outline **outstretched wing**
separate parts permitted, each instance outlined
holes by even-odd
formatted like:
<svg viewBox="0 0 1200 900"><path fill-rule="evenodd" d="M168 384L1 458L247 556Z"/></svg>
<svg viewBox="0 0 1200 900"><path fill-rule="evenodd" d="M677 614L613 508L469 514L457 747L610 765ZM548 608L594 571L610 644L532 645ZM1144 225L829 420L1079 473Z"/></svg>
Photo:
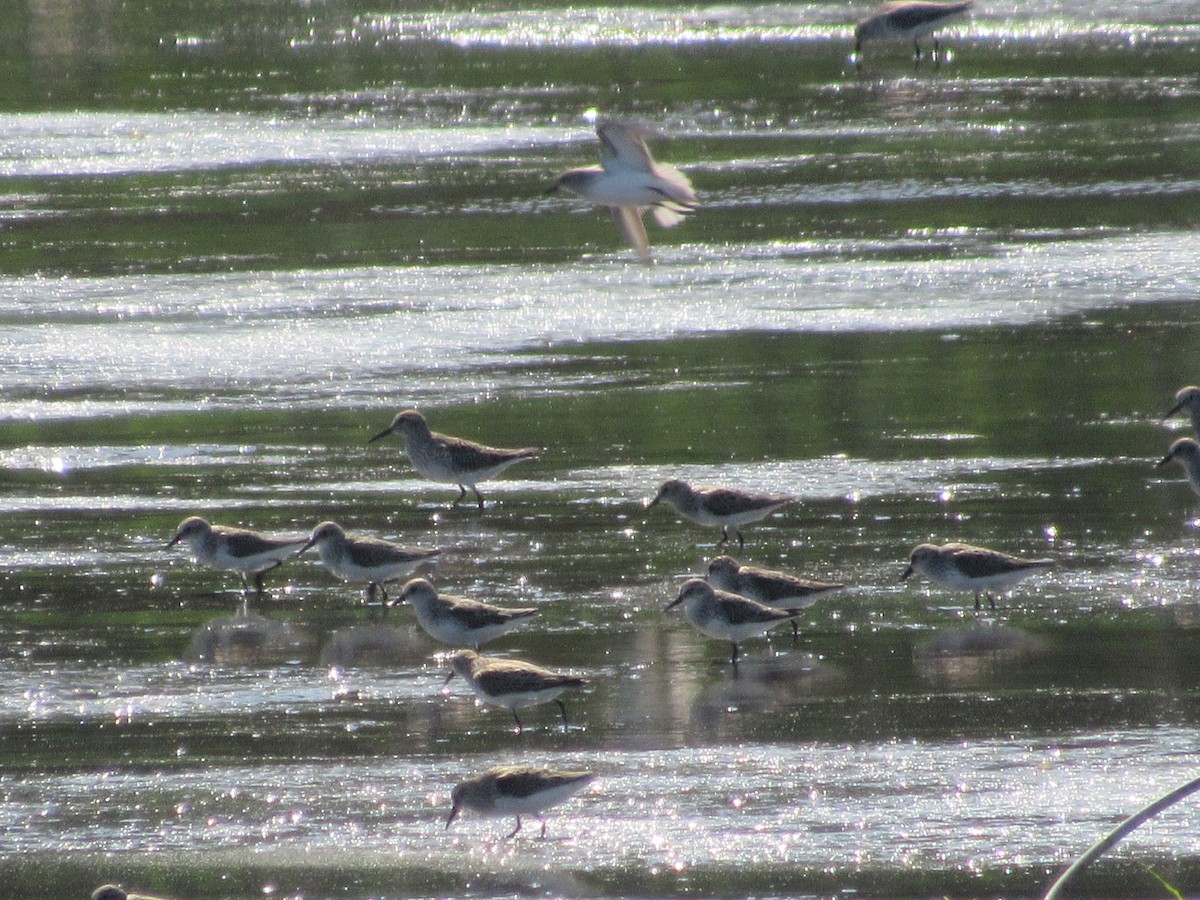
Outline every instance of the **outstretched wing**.
<svg viewBox="0 0 1200 900"><path fill-rule="evenodd" d="M654 163L646 144L646 138L661 136L646 126L629 123L617 122L604 122L597 125L596 129L601 145L600 160L604 169L621 168L649 172L653 171Z"/></svg>

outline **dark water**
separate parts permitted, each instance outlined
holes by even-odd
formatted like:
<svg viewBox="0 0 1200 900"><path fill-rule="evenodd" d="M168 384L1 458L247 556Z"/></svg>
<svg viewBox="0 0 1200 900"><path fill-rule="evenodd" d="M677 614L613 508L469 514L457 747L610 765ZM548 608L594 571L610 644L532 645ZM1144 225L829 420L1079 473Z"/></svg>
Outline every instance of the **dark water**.
<svg viewBox="0 0 1200 900"><path fill-rule="evenodd" d="M1195 775L1200 713L1197 499L1175 469L1152 467L1186 423L1160 421L1176 388L1199 379L1200 3L986 5L943 37L949 60L915 70L904 46L870 46L860 74L848 59L857 5L563 8L171 3L137 7L99 1L23 4L0 37L0 673L0 871L46 896L81 897L104 880L178 897L1039 895L1060 869L1129 813ZM236 577L202 570L164 544L186 515L300 535L319 521L444 550L434 579L449 592L539 610L537 624L488 648L587 677L564 735L554 705L527 710L521 737L504 709L478 708L406 608L381 618L307 555L267 577L272 592L242 615ZM718 535L641 504L670 476L794 494L799 502L748 530L743 560L848 584L804 612L801 637L748 641L735 674L727 650L663 611L685 576L703 572ZM650 228L658 265L640 266L603 213L544 194L558 172L596 157L586 110L646 120L675 136L652 148L694 180L703 209L673 232ZM452 785L497 761L593 769L599 781L550 815L548 837L499 841L512 822L467 817L444 830ZM393 442L366 442L403 407L419 406L439 431L546 452L483 487L489 507L449 509L455 490L417 479ZM1200 885L1197 811L1184 803L1134 834L1099 868L1085 890L1147 897ZM964 597L900 575L915 543L959 539L1058 562L981 614Z"/></svg>

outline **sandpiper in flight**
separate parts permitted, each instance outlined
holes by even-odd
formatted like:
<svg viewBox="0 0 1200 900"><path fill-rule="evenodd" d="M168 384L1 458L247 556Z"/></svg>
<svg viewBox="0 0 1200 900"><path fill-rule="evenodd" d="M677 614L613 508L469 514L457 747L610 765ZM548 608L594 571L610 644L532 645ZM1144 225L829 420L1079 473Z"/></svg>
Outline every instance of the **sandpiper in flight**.
<svg viewBox="0 0 1200 900"><path fill-rule="evenodd" d="M653 261L642 214L650 207L658 224L663 227L672 227L697 208L698 200L688 178L672 166L655 162L646 144L647 139L663 136L644 125L602 120L595 126L601 147L601 165L571 169L559 176L548 193L567 193L609 208L616 223L644 263Z"/></svg>

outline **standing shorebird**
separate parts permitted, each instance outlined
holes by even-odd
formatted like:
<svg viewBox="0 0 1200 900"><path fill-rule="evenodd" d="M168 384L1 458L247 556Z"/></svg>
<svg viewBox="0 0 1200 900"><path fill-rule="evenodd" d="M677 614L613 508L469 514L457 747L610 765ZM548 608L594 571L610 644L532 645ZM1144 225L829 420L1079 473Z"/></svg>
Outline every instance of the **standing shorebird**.
<svg viewBox="0 0 1200 900"><path fill-rule="evenodd" d="M471 650L461 650L449 657L452 669L446 680L446 685L457 675L461 676L470 686L481 701L508 708L513 715L519 735L524 731L516 709L552 701L560 707L564 732L569 728L566 708L559 696L566 688L583 687L587 682L579 677L557 673L524 661L496 658L486 658Z"/></svg>
<svg viewBox="0 0 1200 900"><path fill-rule="evenodd" d="M515 815L516 827L502 839L509 840L521 830L521 815L531 815L541 821L540 837L545 838L546 826L543 811L568 799L588 785L595 777L594 773L533 768L525 766L498 766L461 782L452 791L452 808L446 824L447 830L464 807L489 816Z"/></svg>
<svg viewBox="0 0 1200 900"><path fill-rule="evenodd" d="M1172 443L1166 455L1156 463L1156 467L1163 467L1173 460L1179 462L1184 469L1189 483L1193 491L1200 495L1200 443L1191 438L1180 438Z"/></svg>
<svg viewBox="0 0 1200 900"><path fill-rule="evenodd" d="M966 13L973 5L973 0L957 0L953 2L933 2L929 0L892 0L881 5L870 15L858 22L855 31L855 66L861 66L862 45L866 40L895 39L912 39L917 65L921 59L920 39L933 33ZM939 41L934 36L932 58L936 67L939 63Z"/></svg>
<svg viewBox="0 0 1200 900"><path fill-rule="evenodd" d="M322 562L334 575L345 581L366 583L366 601L371 604L378 589L385 614L388 608L388 596L385 584L408 575L423 562L431 561L442 552L438 549L407 547L378 538L350 536L335 522L327 521L318 525L301 551L316 546Z"/></svg>
<svg viewBox="0 0 1200 900"><path fill-rule="evenodd" d="M731 664L737 665L739 654L739 643L746 638L760 636L770 629L799 615L800 609L779 609L739 595L715 589L703 579L691 578L684 582L677 598L666 607L666 612L682 603L685 618L703 635L716 639L729 641L732 645Z"/></svg>
<svg viewBox="0 0 1200 900"><path fill-rule="evenodd" d="M372 437L368 443L372 443L394 433L399 434L404 441L406 453L415 469L423 476L435 482L455 484L460 488L460 494L451 505L455 509L466 496L466 490L469 486L476 496L480 511L484 506L484 499L477 487L477 482L493 478L515 463L538 456L538 448L504 449L490 447L431 431L424 417L414 409L397 413L389 427Z"/></svg>
<svg viewBox="0 0 1200 900"><path fill-rule="evenodd" d="M1006 592L1022 580L1038 571L1055 565L1052 559L1023 559L997 551L961 543L947 543L939 547L931 544L921 544L912 551L910 563L901 576L902 582L916 572L921 573L940 585L955 590L969 590L973 592L975 609L981 609L981 595L987 599L992 609L996 608L996 603L989 590Z"/></svg>
<svg viewBox="0 0 1200 900"><path fill-rule="evenodd" d="M776 608L804 609L814 604L820 595L845 586L842 584L805 579L778 571L740 564L730 556L717 556L709 563L707 581L717 589L749 598ZM794 641L798 639L798 627L795 618L791 620Z"/></svg>
<svg viewBox="0 0 1200 900"><path fill-rule="evenodd" d="M538 612L535 608L503 608L472 600L438 592L432 583L422 577L406 582L402 589L399 600L412 604L419 623L425 631L437 640L457 647L469 647L477 651L480 645L524 624Z"/></svg>
<svg viewBox="0 0 1200 900"><path fill-rule="evenodd" d="M114 884L105 884L95 889L91 895L91 900L162 900L164 899L138 893L131 893Z"/></svg>
<svg viewBox="0 0 1200 900"><path fill-rule="evenodd" d="M669 479L661 484L655 497L645 503L648 509L665 500L687 519L701 525L719 525L722 529L721 546L729 542L728 528L734 528L740 548L744 548L744 539L740 529L741 525L761 520L793 500L791 496L759 494L729 488L694 488L680 479Z"/></svg>
<svg viewBox="0 0 1200 900"><path fill-rule="evenodd" d="M1195 436L1200 439L1200 387L1192 386L1182 387L1175 395L1174 404L1163 417L1164 421L1182 410L1186 410L1190 417Z"/></svg>
<svg viewBox="0 0 1200 900"><path fill-rule="evenodd" d="M567 193L609 208L617 225L644 262L653 261L642 214L650 207L658 224L665 228L672 227L697 208L698 200L688 178L672 166L655 162L646 144L647 138L663 137L647 126L603 120L595 126L601 147L600 155L601 165L572 169L560 174L548 193Z"/></svg>
<svg viewBox="0 0 1200 900"><path fill-rule="evenodd" d="M197 564L215 570L236 572L239 576L244 592L250 592L248 576L254 576L255 595L260 597L264 593L263 575L279 566L288 558L301 552L305 545L305 538L270 538L250 530L212 524L197 515L182 520L173 538L163 547L167 550L181 542L187 544Z"/></svg>

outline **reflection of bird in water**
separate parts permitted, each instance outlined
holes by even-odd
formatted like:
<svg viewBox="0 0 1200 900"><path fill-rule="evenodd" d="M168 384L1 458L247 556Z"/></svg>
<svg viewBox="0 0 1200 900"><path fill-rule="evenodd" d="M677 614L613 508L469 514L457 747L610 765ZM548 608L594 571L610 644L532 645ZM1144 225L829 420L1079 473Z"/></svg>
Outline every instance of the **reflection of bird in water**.
<svg viewBox="0 0 1200 900"><path fill-rule="evenodd" d="M915 668L919 675L928 678L943 678L957 684L969 684L982 683L995 674L1002 665L1025 661L1045 651L1046 645L1042 639L1023 630L996 623L979 623L970 627L944 631L915 648L913 652Z"/></svg>
<svg viewBox="0 0 1200 900"><path fill-rule="evenodd" d="M1164 421L1184 409L1189 414L1195 437L1200 438L1200 387L1188 386L1179 390L1175 395L1174 404L1163 417Z"/></svg>
<svg viewBox="0 0 1200 900"><path fill-rule="evenodd" d="M481 701L509 709L515 719L518 734L524 730L516 709L551 701L556 702L561 711L564 733L568 727L566 707L559 695L566 689L586 685L585 680L579 677L557 673L524 661L499 658L486 658L471 650L462 650L450 656L452 671L446 681L447 685L457 674L467 682Z"/></svg>
<svg viewBox="0 0 1200 900"><path fill-rule="evenodd" d="M698 201L688 178L672 166L658 163L652 157L646 143L646 139L662 136L646 126L603 120L595 126L601 147L600 153L601 165L568 170L559 176L549 192L570 194L609 208L617 225L644 262L652 262L649 242L642 216L647 208L651 209L657 223L664 228L672 227L697 208Z"/></svg>
<svg viewBox="0 0 1200 900"><path fill-rule="evenodd" d="M343 668L373 666L403 666L416 664L425 659L427 644L416 633L414 628L398 628L380 624L371 624L339 629L333 632L321 649L319 659L321 666Z"/></svg>
<svg viewBox="0 0 1200 900"><path fill-rule="evenodd" d="M366 595L367 604L371 603L377 590L381 593L384 613L388 610L385 583L408 575L422 563L431 561L442 552L436 549L403 546L389 541L368 537L349 536L336 522L323 522L316 527L301 552L315 545L323 564L335 575L347 582L367 582Z"/></svg>
<svg viewBox="0 0 1200 900"><path fill-rule="evenodd" d="M1175 460L1184 468L1190 486L1196 493L1200 495L1200 443L1191 438L1180 438L1172 443L1166 455L1156 463L1156 467L1162 467Z"/></svg>
<svg viewBox="0 0 1200 900"><path fill-rule="evenodd" d="M684 582L677 598L666 607L667 611L682 603L685 617L698 631L708 637L729 641L732 646L731 663L737 666L739 653L739 643L746 638L760 636L770 629L798 615L799 609L778 609L738 595L714 589L707 581L693 577Z"/></svg>
<svg viewBox="0 0 1200 900"><path fill-rule="evenodd" d="M1020 581L1036 572L1055 565L1052 559L1022 559L1002 552L960 543L948 543L941 546L922 544L912 550L910 563L901 576L901 582L917 571L943 586L955 590L969 590L973 592L976 610L981 608L981 595L986 598L993 609L997 606L989 591L1006 592Z"/></svg>
<svg viewBox="0 0 1200 900"><path fill-rule="evenodd" d="M516 827L504 839L510 839L521 830L521 815L532 815L542 822L540 837L545 837L546 824L542 815L543 811L568 799L588 785L595 778L594 773L533 768L524 766L499 766L459 783L452 791L452 808L446 824L447 830L464 807L489 816L512 815L516 816Z"/></svg>
<svg viewBox="0 0 1200 900"><path fill-rule="evenodd" d="M238 574L245 592L249 592L248 576L254 575L256 597L263 594L263 575L279 566L289 557L297 554L305 545L305 538L271 538L247 529L212 524L197 515L183 520L164 549L169 549L182 541L189 547L197 564L213 570L232 571Z"/></svg>
<svg viewBox="0 0 1200 900"><path fill-rule="evenodd" d="M192 634L185 656L188 661L236 666L280 663L306 654L313 645L313 639L306 631L292 624L273 620L260 615L243 613L235 616L224 616L213 619L196 629Z"/></svg>
<svg viewBox="0 0 1200 900"><path fill-rule="evenodd" d="M928 0L895 0L882 4L870 15L860 21L855 28L855 65L861 65L863 43L868 40L895 39L912 39L917 65L921 59L920 38L930 35L967 12L973 5L973 0L958 0L954 2L932 2ZM935 35L933 42L932 59L936 67L939 63L939 42Z"/></svg>
<svg viewBox="0 0 1200 900"><path fill-rule="evenodd" d="M707 581L718 589L743 596L777 608L805 609L814 604L820 595L845 586L839 583L824 582L802 578L778 571L740 564L730 556L717 556L709 563ZM792 619L793 640L798 639L798 628L796 620Z"/></svg>

